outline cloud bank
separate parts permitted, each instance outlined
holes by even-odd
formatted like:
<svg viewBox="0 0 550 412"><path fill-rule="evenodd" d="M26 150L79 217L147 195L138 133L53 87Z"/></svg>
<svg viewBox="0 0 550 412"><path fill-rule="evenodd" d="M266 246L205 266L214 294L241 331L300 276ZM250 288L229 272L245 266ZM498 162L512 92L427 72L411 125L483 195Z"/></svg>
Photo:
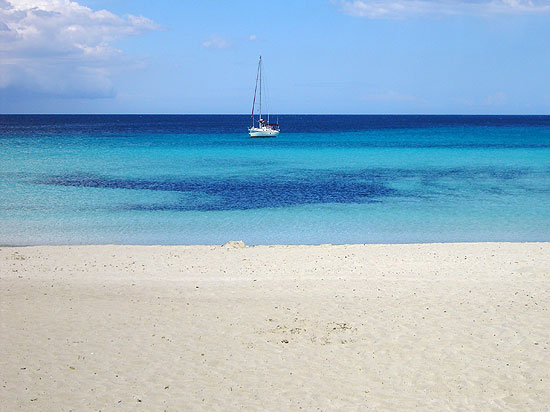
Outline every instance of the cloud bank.
<svg viewBox="0 0 550 412"><path fill-rule="evenodd" d="M394 19L423 16L460 15L475 15L518 14L550 14L550 0L391 0L387 1L381 0L343 0L335 2L343 13L353 16L375 19Z"/></svg>
<svg viewBox="0 0 550 412"><path fill-rule="evenodd" d="M122 51L113 46L114 41L123 37L137 35L160 27L146 17L130 15L122 17L105 10L95 11L76 2L68 0L0 0L0 91L12 96L23 95L40 95L60 97L83 97L87 98L110 97L115 93L110 78L112 71L128 60Z"/></svg>

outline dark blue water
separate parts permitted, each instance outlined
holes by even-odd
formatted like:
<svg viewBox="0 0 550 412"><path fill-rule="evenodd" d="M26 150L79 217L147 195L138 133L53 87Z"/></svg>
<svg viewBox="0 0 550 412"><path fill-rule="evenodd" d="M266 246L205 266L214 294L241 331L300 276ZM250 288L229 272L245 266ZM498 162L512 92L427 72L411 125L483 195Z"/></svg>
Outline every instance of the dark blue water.
<svg viewBox="0 0 550 412"><path fill-rule="evenodd" d="M281 125L281 134L276 139L250 139L247 134L249 115L132 116L88 115L0 116L0 244L73 243L219 243L239 238L248 243L344 243L512 240L516 241L550 240L550 116L273 116Z"/></svg>
<svg viewBox="0 0 550 412"><path fill-rule="evenodd" d="M22 130L34 131L40 133L56 133L60 132L114 134L126 132L137 133L169 133L211 134L240 133L249 125L250 115L0 115L0 131L3 135L10 132L18 133ZM452 127L550 127L550 116L446 115L272 115L272 120L276 119L285 126L285 132L302 133L306 127L308 132L333 132L396 129L412 129Z"/></svg>

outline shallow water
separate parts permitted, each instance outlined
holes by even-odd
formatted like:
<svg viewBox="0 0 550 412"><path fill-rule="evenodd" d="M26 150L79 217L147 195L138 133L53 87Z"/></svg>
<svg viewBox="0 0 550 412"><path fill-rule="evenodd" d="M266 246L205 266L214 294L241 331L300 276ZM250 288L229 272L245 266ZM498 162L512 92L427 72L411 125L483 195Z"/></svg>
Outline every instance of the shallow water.
<svg viewBox="0 0 550 412"><path fill-rule="evenodd" d="M100 243L175 244L222 243L235 238L250 244L292 243L374 243L482 241L550 241L550 116L278 116L282 132L276 139L250 139L246 132L250 116L8 116L0 116L0 244L77 244Z"/></svg>

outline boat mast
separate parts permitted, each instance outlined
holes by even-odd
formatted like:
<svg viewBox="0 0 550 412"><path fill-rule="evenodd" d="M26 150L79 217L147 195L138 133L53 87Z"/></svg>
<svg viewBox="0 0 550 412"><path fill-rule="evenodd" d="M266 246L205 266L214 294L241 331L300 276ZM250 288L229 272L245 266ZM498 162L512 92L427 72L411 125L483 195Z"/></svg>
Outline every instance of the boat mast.
<svg viewBox="0 0 550 412"><path fill-rule="evenodd" d="M262 119L262 78L261 74L262 66L262 59L260 55L259 62L259 79L260 83L259 98L259 112L260 122Z"/></svg>
<svg viewBox="0 0 550 412"><path fill-rule="evenodd" d="M251 119L251 127L254 127L254 122L253 124L254 115L255 103L257 92L258 84L258 80L260 73L260 69L261 57L260 55L260 60L258 66L257 75L256 79L254 95L252 108ZM261 115L260 114L260 117L261 119ZM261 113L261 109L260 112Z"/></svg>

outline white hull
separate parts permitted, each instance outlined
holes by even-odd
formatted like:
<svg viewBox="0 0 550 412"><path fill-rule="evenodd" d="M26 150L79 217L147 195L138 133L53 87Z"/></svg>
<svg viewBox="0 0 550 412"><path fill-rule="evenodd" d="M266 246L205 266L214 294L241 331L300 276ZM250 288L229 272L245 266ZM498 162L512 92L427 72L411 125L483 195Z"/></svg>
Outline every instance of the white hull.
<svg viewBox="0 0 550 412"><path fill-rule="evenodd" d="M275 137L279 134L279 130L270 129L266 128L251 128L250 127L249 132L250 137Z"/></svg>

